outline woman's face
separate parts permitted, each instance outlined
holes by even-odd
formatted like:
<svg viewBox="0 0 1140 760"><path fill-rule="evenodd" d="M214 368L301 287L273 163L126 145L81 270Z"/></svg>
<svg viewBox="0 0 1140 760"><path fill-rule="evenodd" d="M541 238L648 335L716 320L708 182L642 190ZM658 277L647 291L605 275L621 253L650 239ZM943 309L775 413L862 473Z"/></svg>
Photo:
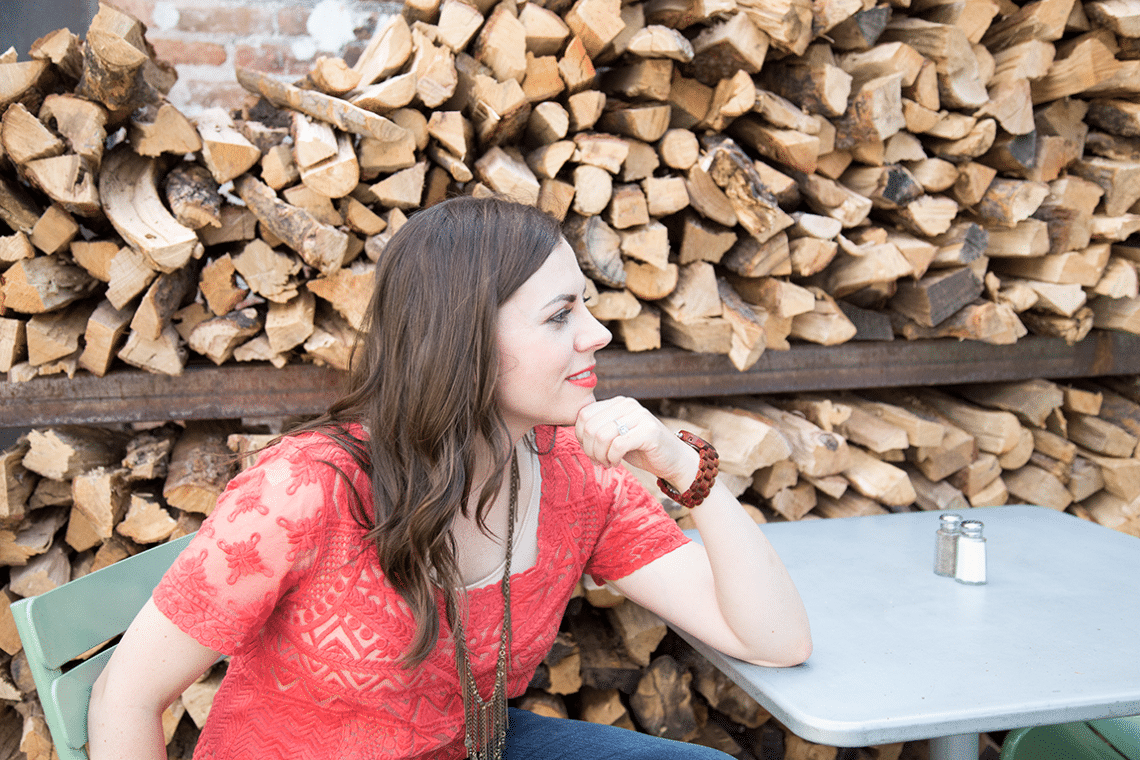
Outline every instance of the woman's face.
<svg viewBox="0 0 1140 760"><path fill-rule="evenodd" d="M498 402L511 433L517 438L538 424L573 425L581 409L594 401L593 388L598 384L594 368L594 352L609 343L612 335L590 313L583 302L586 280L568 243L562 239L539 269L499 307L497 335L500 358Z"/></svg>

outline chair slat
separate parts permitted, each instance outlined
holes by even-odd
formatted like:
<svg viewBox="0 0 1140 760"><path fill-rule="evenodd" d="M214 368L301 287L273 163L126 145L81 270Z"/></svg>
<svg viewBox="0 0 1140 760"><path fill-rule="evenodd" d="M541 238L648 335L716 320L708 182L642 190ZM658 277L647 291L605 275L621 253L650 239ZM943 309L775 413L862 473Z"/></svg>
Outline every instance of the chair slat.
<svg viewBox="0 0 1140 760"><path fill-rule="evenodd" d="M151 595L159 580L188 542L190 535L161 545L89 574L30 600L29 618L33 627L41 631L51 631L53 635L39 637L39 648L46 667L57 668L91 648L123 632Z"/></svg>
<svg viewBox="0 0 1140 760"><path fill-rule="evenodd" d="M87 743L87 728L86 717L92 689L94 683L110 658L113 648L109 648L58 677L52 684L52 704L59 713L59 724L62 730L61 742L72 748L81 748Z"/></svg>
<svg viewBox="0 0 1140 760"><path fill-rule="evenodd" d="M1094 730L1107 740L1116 750L1130 760L1140 760L1140 716L1088 721Z"/></svg>

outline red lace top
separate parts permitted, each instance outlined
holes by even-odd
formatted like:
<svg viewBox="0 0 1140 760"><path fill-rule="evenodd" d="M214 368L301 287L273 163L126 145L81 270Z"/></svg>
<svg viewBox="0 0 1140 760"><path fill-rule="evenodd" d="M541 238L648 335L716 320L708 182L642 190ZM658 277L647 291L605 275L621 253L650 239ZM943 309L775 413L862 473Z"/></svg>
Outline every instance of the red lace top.
<svg viewBox="0 0 1140 760"><path fill-rule="evenodd" d="M208 519L153 594L158 608L175 624L205 646L233 657L195 751L195 758L305 759L464 758L462 706L449 628L443 622L438 645L421 666L408 670L398 662L416 628L408 607L382 575L373 549L349 511L350 498L330 463L344 471L363 495L369 492L368 479L347 453L325 436L311 433L287 438L263 453L257 463L234 478ZM540 455L541 487L536 565L512 575L512 647L507 693L520 695L552 644L574 587L585 572L600 580L620 578L687 541L655 499L624 469L597 469L582 452L571 430L558 430L551 453ZM503 614L499 583L469 590L468 649L477 683L485 696L491 692ZM539 429L539 448L549 448L552 429Z"/></svg>

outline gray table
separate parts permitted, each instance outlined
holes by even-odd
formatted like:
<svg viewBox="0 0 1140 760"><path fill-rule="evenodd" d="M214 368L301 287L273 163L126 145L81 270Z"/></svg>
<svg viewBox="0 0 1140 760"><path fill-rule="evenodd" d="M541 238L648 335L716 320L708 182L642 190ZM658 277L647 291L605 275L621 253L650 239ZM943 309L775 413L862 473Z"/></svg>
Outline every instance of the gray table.
<svg viewBox="0 0 1140 760"><path fill-rule="evenodd" d="M988 542L988 585L970 587L932 573L937 512L929 512L768 524L762 527L787 566L806 604L815 650L806 664L791 668L764 668L727 657L679 632L798 736L821 744L856 747L930 738L932 760L978 757L978 733L1027 726L1140 714L1140 540L1050 509L1031 506L1006 506L958 512L983 521Z"/></svg>

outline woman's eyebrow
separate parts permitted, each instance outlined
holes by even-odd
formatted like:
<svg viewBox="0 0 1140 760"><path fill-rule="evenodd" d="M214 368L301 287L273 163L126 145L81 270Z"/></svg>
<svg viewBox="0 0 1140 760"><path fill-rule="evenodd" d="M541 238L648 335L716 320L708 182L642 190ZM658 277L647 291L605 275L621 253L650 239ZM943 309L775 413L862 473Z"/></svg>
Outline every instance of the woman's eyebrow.
<svg viewBox="0 0 1140 760"><path fill-rule="evenodd" d="M573 302L579 297L575 294L569 293L557 296L545 304L542 308L547 308L557 303L564 302Z"/></svg>

